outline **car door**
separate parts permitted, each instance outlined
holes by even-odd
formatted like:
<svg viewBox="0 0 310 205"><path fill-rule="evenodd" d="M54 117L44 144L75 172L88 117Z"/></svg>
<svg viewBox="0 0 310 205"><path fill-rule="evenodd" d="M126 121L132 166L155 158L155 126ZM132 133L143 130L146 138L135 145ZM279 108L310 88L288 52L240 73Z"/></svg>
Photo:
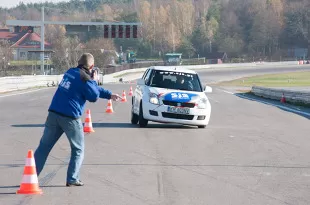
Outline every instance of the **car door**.
<svg viewBox="0 0 310 205"><path fill-rule="evenodd" d="M151 69L147 69L144 73L142 77L142 78L144 82L145 83L141 85L137 84L136 89L135 96L133 100L134 111L137 115L139 112L139 106L141 101L143 97L143 90L144 90L146 85L145 85L147 81L149 74L151 71Z"/></svg>

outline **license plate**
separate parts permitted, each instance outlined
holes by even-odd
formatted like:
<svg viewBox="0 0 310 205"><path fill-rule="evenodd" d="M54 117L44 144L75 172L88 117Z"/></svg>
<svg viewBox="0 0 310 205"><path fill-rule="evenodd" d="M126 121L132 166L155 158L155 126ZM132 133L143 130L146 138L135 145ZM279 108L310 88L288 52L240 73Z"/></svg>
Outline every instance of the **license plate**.
<svg viewBox="0 0 310 205"><path fill-rule="evenodd" d="M190 110L189 108L184 108L169 106L167 110L168 112L180 114L189 114Z"/></svg>

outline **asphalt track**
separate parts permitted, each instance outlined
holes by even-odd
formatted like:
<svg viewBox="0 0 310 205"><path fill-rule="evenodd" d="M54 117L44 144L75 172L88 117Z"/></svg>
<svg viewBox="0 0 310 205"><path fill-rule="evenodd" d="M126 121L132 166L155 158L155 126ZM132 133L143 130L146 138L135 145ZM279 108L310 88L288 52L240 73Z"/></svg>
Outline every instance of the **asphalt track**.
<svg viewBox="0 0 310 205"><path fill-rule="evenodd" d="M63 204L82 205L86 204L111 205L145 205L149 204L172 205L198 205L213 204L232 205L249 204L253 205L270 204L310 204L309 119L309 111L290 107L289 111L282 106L270 101L264 101L235 93L234 89L213 86L214 92L209 95L212 108L210 124L206 129L151 123L148 128L141 129L130 124L130 96L127 103L113 102L114 114L105 114L107 100L101 100L95 104L86 104L90 108L95 133L85 136L86 152L81 177L86 186L69 188L65 187L67 164L70 153L69 144L64 134L52 150L45 167L39 178L40 186L43 190L43 195L28 196L15 194L20 184L28 149L35 149L41 137L48 106L56 88L51 88L12 96L0 97L0 127L1 131L0 144L0 205L42 205ZM245 75L245 73L237 74L230 71L220 74L201 73L204 83L225 78L229 75ZM128 92L130 84L103 85L120 94L124 88Z"/></svg>

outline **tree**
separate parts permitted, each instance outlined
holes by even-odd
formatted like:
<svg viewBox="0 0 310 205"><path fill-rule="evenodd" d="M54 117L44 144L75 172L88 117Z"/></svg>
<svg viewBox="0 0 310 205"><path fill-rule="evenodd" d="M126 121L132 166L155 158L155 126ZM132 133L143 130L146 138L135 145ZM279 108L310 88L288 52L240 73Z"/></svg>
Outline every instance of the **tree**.
<svg viewBox="0 0 310 205"><path fill-rule="evenodd" d="M200 25L195 29L191 37L191 40L192 44L196 50L197 54L198 54L201 56L203 56L208 52L206 48L209 46L208 30L207 29L206 21L204 17L203 18L202 16Z"/></svg>
<svg viewBox="0 0 310 205"><path fill-rule="evenodd" d="M51 25L50 29L53 29L53 32L51 32L51 36L48 38L51 40L53 49L55 52L52 56L53 65L58 72L59 70L59 73L62 73L68 69L69 69L70 65L70 64L67 58L68 56L68 52L64 26L61 26Z"/></svg>
<svg viewBox="0 0 310 205"><path fill-rule="evenodd" d="M277 49L279 44L278 42L279 38L282 28L282 11L279 7L279 1L276 0L260 1L257 0L252 3L252 8L254 12L254 17L251 30L250 37L250 48L252 48L252 51L259 53L264 56L271 56Z"/></svg>
<svg viewBox="0 0 310 205"><path fill-rule="evenodd" d="M1 71L0 74L6 76L7 69L9 61L12 59L13 55L12 56L12 51L10 47L11 45L9 41L5 40L0 40L0 71Z"/></svg>
<svg viewBox="0 0 310 205"><path fill-rule="evenodd" d="M185 57L186 57L190 58L194 56L195 52L195 49L193 45L189 39L187 38L183 38L181 43L177 50L177 52L183 53L181 54Z"/></svg>
<svg viewBox="0 0 310 205"><path fill-rule="evenodd" d="M291 40L296 39L299 37L307 44L308 50L308 58L310 58L310 9L309 11L310 4L309 2L303 1L303 3L295 3L290 5L290 10L287 11L286 16L286 31L288 32L288 36Z"/></svg>
<svg viewBox="0 0 310 205"><path fill-rule="evenodd" d="M112 40L109 40L101 38L96 38L98 39L92 39L88 42L85 45L85 52L91 52L95 59L95 66L102 68L109 64L111 64L113 59L116 60L118 60L114 58L118 57L115 54L115 48Z"/></svg>
<svg viewBox="0 0 310 205"><path fill-rule="evenodd" d="M79 59L83 52L81 46L80 39L76 36L72 37L70 37L65 40L67 47L66 45L67 56L67 60L69 64L70 67L76 66Z"/></svg>

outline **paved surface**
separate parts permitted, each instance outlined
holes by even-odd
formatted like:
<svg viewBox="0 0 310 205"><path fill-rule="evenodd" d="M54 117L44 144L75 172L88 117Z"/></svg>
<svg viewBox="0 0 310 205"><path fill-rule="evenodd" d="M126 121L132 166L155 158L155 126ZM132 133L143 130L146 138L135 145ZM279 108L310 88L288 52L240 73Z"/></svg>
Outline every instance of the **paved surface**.
<svg viewBox="0 0 310 205"><path fill-rule="evenodd" d="M86 153L81 175L86 186L68 188L64 186L70 149L65 134L55 146L42 173L39 177L40 186L45 193L41 196L27 196L14 194L19 187L28 149L35 149L39 142L50 101L55 90L54 88L14 96L0 97L0 126L1 130L0 145L0 205L12 205L71 204L78 205L91 204L144 205L149 204L172 205L184 205L227 204L232 205L249 204L253 205L270 204L310 204L309 117L286 111L282 108L259 102L255 99L247 99L231 90L214 87L214 93L209 95L212 107L211 124L205 129L151 123L148 128L143 129L130 125L130 97L127 103L113 103L114 114L105 114L107 100L101 100L95 104L86 104L91 110L93 125L96 132L85 136ZM123 89L129 90L129 84L105 86L121 94ZM202 77L204 81L210 76L211 75Z"/></svg>

